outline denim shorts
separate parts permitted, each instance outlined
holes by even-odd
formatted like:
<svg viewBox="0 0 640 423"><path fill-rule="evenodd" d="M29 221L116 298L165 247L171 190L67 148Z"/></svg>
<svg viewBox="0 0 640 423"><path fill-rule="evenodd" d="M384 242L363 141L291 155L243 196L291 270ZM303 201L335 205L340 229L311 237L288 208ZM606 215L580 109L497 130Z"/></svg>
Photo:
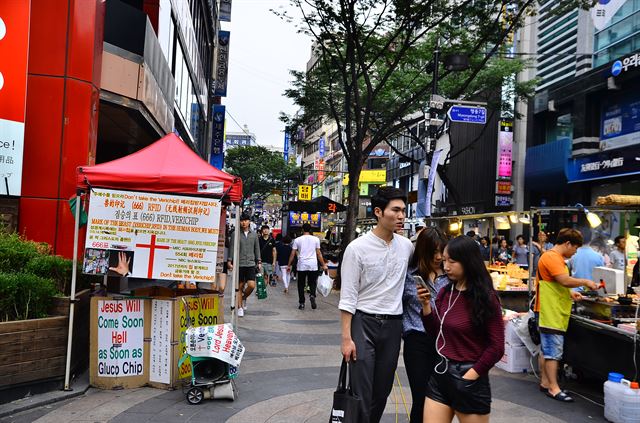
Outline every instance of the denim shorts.
<svg viewBox="0 0 640 423"><path fill-rule="evenodd" d="M545 359L560 361L563 357L564 335L560 334L553 334L540 332L542 354Z"/></svg>
<svg viewBox="0 0 640 423"><path fill-rule="evenodd" d="M274 268L273 270L273 265L270 263L262 263L262 266L263 272L265 275L269 275L269 276L273 274Z"/></svg>

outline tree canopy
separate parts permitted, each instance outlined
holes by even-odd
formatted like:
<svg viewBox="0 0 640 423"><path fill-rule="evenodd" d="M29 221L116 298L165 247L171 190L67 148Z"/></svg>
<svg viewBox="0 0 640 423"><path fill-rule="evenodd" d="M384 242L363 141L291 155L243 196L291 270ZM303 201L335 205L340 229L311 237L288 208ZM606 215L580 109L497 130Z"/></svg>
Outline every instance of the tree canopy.
<svg viewBox="0 0 640 423"><path fill-rule="evenodd" d="M297 180L299 175L299 169L293 165L285 162L282 153L274 152L262 146L248 146L229 149L225 153L225 170L229 173L241 177L243 181L243 199L263 199L267 197L275 190L283 189L288 182Z"/></svg>
<svg viewBox="0 0 640 423"><path fill-rule="evenodd" d="M510 97L525 97L531 94L535 82L515 82L515 75L527 66L527 61L509 52L506 45L513 42L513 33L523 25L525 15L535 13L536 0L493 1L487 0L289 0L302 16L297 25L299 31L310 35L314 41L312 67L306 72L293 72L292 87L284 93L301 108L302 113L281 117L292 132L325 118L337 122L339 142L347 162L350 176L347 227L348 238L354 233L358 202L357 177L369 153L380 143L389 141L412 125L424 121L435 79L439 87L438 93L450 99L474 98L486 100L494 110L503 110L510 106L502 101L504 87L512 92ZM443 58L450 53L465 53L469 58L469 68L458 73L444 67L438 75L433 57L437 45ZM559 11L594 0L566 0L553 6ZM277 12L283 19L294 21L292 17L285 12Z"/></svg>

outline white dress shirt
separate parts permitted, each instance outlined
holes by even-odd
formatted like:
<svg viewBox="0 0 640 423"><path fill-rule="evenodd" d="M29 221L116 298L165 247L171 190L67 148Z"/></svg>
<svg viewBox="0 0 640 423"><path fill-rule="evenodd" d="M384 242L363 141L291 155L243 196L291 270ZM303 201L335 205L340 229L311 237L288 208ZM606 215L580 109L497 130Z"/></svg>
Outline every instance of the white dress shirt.
<svg viewBox="0 0 640 423"><path fill-rule="evenodd" d="M379 314L398 315L402 314L402 297L406 273L409 260L413 252L413 246L410 240L395 233L393 239L390 244L370 232L351 242L347 247L343 256L341 271L341 285L339 309L354 314L356 310L372 314Z"/></svg>

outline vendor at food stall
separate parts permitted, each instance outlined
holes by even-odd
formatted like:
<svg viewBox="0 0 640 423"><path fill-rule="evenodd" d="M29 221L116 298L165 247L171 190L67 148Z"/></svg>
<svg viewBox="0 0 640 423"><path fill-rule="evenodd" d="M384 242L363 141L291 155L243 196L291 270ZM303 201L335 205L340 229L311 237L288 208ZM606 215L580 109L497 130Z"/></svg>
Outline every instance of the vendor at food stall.
<svg viewBox="0 0 640 423"><path fill-rule="evenodd" d="M557 379L558 365L563 356L564 336L568 329L573 300L581 300L581 294L571 291L571 288L583 286L596 290L597 284L590 280L571 277L564 260L571 258L583 243L582 233L574 229L565 228L560 230L554 247L541 256L538 265L538 278L536 278L536 294L534 310L539 316L538 322L540 333L542 354L538 357L541 371L540 390L553 399L563 402L572 402L573 398L559 388Z"/></svg>

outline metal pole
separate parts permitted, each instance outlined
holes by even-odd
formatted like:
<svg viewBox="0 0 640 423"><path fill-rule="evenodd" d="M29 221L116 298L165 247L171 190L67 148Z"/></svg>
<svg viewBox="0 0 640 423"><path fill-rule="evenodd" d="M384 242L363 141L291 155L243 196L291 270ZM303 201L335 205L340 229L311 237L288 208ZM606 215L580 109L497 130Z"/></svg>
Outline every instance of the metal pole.
<svg viewBox="0 0 640 423"><path fill-rule="evenodd" d="M82 204L81 196L82 192L78 190L76 194L75 215L74 238L72 276L70 298L70 306L68 331L67 350L66 359L65 376L64 391L71 391L70 385L71 355L72 351L73 329L75 305L75 296L77 273L77 253L78 249L79 227L80 211Z"/></svg>
<svg viewBox="0 0 640 423"><path fill-rule="evenodd" d="M232 317L232 322L233 330L237 332L237 309L236 311L237 298L239 287L239 247L240 237L239 239L240 231L240 215L242 210L239 204L235 208L235 212L236 212L234 221L235 223L233 250L233 256L232 285L233 286L231 303Z"/></svg>

